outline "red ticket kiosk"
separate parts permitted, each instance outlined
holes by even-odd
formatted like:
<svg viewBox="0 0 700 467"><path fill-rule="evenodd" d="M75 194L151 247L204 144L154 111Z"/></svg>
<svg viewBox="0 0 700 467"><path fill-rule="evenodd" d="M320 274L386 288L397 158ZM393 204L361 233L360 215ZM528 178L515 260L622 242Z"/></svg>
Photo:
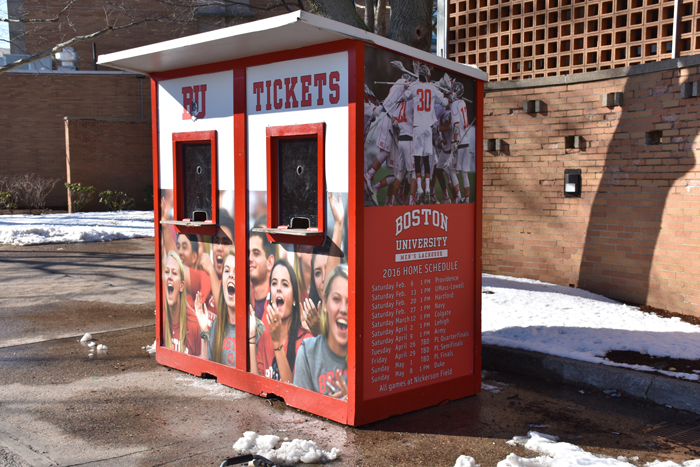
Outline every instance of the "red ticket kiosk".
<svg viewBox="0 0 700 467"><path fill-rule="evenodd" d="M103 56L98 63L151 76L156 236L157 359L161 364L197 375L212 374L222 383L257 395L279 395L288 404L345 424L359 425L480 392L481 359L480 292L482 103L485 74L476 68L452 62L360 30L301 11L281 16Z"/></svg>

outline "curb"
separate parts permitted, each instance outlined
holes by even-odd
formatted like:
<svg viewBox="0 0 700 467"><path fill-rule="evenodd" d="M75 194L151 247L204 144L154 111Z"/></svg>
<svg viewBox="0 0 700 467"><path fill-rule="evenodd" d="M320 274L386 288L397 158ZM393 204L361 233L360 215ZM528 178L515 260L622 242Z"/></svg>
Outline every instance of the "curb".
<svg viewBox="0 0 700 467"><path fill-rule="evenodd" d="M484 368L532 376L559 383L581 385L602 390L614 389L630 397L652 402L700 414L700 384L672 378L656 374L637 371L629 369L573 360L532 351L483 344L482 349L482 364Z"/></svg>

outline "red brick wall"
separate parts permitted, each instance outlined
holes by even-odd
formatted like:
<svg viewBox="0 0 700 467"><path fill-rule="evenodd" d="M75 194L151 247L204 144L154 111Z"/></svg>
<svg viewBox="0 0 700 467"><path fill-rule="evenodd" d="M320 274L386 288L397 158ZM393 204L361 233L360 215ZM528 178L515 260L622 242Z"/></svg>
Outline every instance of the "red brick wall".
<svg viewBox="0 0 700 467"><path fill-rule="evenodd" d="M622 300L700 317L700 228L695 220L700 216L700 175L696 169L697 159L700 98L680 98L680 83L698 80L698 57L693 57L694 64L684 68L675 60L616 70L507 83L490 83L486 86L484 139L501 138L506 144L502 153L484 152L484 224L483 263L485 272L536 279L559 284L576 286ZM563 197L564 169L582 169L582 198ZM603 93L623 92L623 106L609 108L602 105ZM542 100L547 107L539 114L524 114L524 100ZM566 136L580 135L586 140L584 149L565 149ZM647 144L645 138L648 131L662 131L661 144Z"/></svg>
<svg viewBox="0 0 700 467"><path fill-rule="evenodd" d="M69 182L95 187L96 191L95 198L82 210L87 211L103 210L107 208L98 202L100 192L105 190L122 191L135 200L134 209L152 209L153 205L145 202L145 194L144 189L150 185L148 192L152 192L151 122L140 120L121 120L72 119L68 117L65 121L66 135L66 169Z"/></svg>
<svg viewBox="0 0 700 467"><path fill-rule="evenodd" d="M66 157L64 117L120 118L125 119L141 119L143 106L143 117L150 120L150 81L133 75L119 74L34 74L14 72L0 75L0 88L3 92L3 107L6 111L0 112L0 126L3 130L0 148L0 174L16 174L33 173L50 178L62 178L60 185L48 196L47 205L54 207L67 207L66 191L62 184L66 181ZM150 151L150 142L145 150ZM150 165L150 152L147 156Z"/></svg>

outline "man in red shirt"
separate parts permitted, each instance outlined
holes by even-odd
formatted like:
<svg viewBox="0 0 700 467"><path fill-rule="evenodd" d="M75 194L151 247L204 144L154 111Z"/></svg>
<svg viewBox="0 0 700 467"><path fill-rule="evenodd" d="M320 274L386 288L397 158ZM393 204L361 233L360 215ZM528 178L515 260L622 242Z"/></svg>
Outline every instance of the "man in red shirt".
<svg viewBox="0 0 700 467"><path fill-rule="evenodd" d="M249 239L249 265L252 295L253 301L253 307L257 318L262 320L265 311L269 300L269 288L270 274L275 261L274 252L274 247L269 241L264 233L258 232L251 232Z"/></svg>

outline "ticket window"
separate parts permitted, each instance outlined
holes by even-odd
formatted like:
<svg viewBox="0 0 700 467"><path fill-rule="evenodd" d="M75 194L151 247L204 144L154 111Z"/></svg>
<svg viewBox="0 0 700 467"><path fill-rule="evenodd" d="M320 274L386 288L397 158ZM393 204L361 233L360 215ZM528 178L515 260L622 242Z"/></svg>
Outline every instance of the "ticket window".
<svg viewBox="0 0 700 467"><path fill-rule="evenodd" d="M216 175L217 159L216 131L206 131L208 132L173 133L174 177L174 189L175 211L176 220L193 224L216 224L218 215L217 202L217 179Z"/></svg>
<svg viewBox="0 0 700 467"><path fill-rule="evenodd" d="M312 244L322 243L325 233L325 199L326 195L324 173L324 123L267 128L268 196L268 205L267 228L263 230L270 235L272 241L293 243Z"/></svg>

